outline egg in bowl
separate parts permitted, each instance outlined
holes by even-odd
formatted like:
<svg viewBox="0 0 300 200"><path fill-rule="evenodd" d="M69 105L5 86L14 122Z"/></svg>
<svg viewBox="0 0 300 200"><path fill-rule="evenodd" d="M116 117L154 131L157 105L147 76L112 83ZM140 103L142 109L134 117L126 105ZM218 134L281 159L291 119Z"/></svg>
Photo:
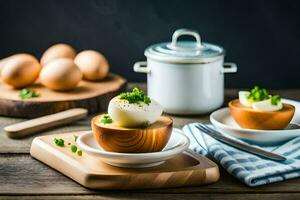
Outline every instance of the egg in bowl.
<svg viewBox="0 0 300 200"><path fill-rule="evenodd" d="M276 95L270 95L265 89L255 86L250 92L246 91L239 91L239 99L231 100L228 105L232 116L239 126L243 128L263 130L278 130L283 129L288 126L294 115L295 111L295 107L290 104L282 103L280 96Z"/></svg>
<svg viewBox="0 0 300 200"><path fill-rule="evenodd" d="M131 92L123 93L113 98L110 102L108 108L108 114L101 115L97 116L92 119L92 130L95 138L98 143L104 150L108 151L126 153L141 153L162 151L161 150L165 147L168 142L172 132L173 122L171 118L166 116L162 116L163 109L156 101L148 97L138 88L134 88Z"/></svg>

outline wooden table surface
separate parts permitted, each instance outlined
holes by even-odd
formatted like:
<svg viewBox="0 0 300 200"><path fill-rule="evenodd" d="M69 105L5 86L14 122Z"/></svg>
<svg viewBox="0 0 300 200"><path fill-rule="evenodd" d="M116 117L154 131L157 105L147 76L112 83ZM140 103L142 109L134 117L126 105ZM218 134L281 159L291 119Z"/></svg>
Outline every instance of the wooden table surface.
<svg viewBox="0 0 300 200"><path fill-rule="evenodd" d="M97 191L86 189L72 180L38 161L30 157L29 151L32 140L36 135L25 139L15 140L8 138L3 130L4 126L21 121L23 119L0 117L0 125L1 129L0 140L0 199L56 199L134 199L197 199L222 199L224 200L231 199L300 199L300 178L287 181L254 188L248 187L238 181L221 168L221 178L217 183L209 185L203 186L179 188L143 190L125 191ZM63 127L57 128L38 134L39 135L68 132L75 130L90 130L90 120L92 116L89 118ZM175 126L180 128L184 125L191 122L209 122L208 115L187 117L173 116ZM274 93L279 94L290 99L300 100L300 90L275 90ZM238 90L234 89L229 89L225 92L227 101L235 97ZM129 84L129 87L138 86L145 89L145 84Z"/></svg>

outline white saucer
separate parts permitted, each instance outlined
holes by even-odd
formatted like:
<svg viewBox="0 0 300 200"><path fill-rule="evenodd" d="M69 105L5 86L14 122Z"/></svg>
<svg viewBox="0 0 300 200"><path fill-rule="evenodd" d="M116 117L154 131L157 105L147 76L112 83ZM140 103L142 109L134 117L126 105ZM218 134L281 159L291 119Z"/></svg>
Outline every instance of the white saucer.
<svg viewBox="0 0 300 200"><path fill-rule="evenodd" d="M92 132L86 133L78 137L77 141L77 145L86 153L93 156L97 157L108 164L115 166L121 167L132 168L140 168L151 167L156 166L161 164L165 161L181 153L188 148L189 144L189 139L185 136L181 130L173 128L173 132L169 141L165 148L161 152L145 153L125 153L109 152L102 149L98 144L94 138Z"/></svg>
<svg viewBox="0 0 300 200"><path fill-rule="evenodd" d="M268 145L273 145L278 144L291 139L295 137L300 136L300 129L292 129L288 128L283 130L257 130L241 128L235 121L231 116L230 112L228 107L217 110L210 115L210 120L213 125L221 130L227 134L237 138L245 140L254 143ZM300 124L300 102L295 101L286 99L284 99L281 101L294 105L296 109L295 114L292 120L292 122L296 124Z"/></svg>

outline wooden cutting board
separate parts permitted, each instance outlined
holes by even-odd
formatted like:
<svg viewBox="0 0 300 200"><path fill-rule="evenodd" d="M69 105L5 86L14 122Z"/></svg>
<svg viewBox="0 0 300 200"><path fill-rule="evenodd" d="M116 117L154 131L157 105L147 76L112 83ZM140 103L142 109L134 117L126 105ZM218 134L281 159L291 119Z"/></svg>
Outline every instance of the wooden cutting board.
<svg viewBox="0 0 300 200"><path fill-rule="evenodd" d="M12 88L4 83L0 83L0 115L16 117L32 118L51 114L73 108L86 108L90 114L106 110L110 99L118 94L126 88L126 80L120 76L113 74L109 74L107 78L102 81L98 82L81 81L77 87L74 90L66 92L60 92L51 90L38 83L38 82L28 88L36 91L41 95L38 97L25 100L20 99L18 95L19 91Z"/></svg>
<svg viewBox="0 0 300 200"><path fill-rule="evenodd" d="M54 135L43 136L35 138L32 143L30 151L32 157L37 159L69 177L75 181L88 188L95 189L131 189L154 188L180 187L185 186L190 186L207 184L216 182L219 178L219 170L217 165L207 158L193 152L189 150L175 157L156 167L139 169L130 169L114 167L104 163L104 162L83 152L82 156L79 156L70 151L70 145L75 144L74 135L79 135L84 132L75 132L73 133L69 133ZM65 147L58 147L53 142L54 138L63 138L65 141Z"/></svg>

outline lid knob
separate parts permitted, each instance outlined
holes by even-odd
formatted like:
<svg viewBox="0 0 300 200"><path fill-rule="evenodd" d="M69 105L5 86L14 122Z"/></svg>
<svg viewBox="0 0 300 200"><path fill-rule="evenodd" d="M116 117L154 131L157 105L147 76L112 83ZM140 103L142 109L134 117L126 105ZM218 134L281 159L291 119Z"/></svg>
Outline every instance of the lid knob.
<svg viewBox="0 0 300 200"><path fill-rule="evenodd" d="M183 49L188 50L199 50L203 47L201 43L201 39L199 34L198 32L194 30L188 29L182 28L184 29L179 29L174 32L172 37L172 41L171 44L168 45L169 48L176 50ZM190 48L184 48L177 45L178 39L180 36L184 36L182 35L187 35L192 36L194 37L196 41L196 46L195 44L194 48L188 47Z"/></svg>

